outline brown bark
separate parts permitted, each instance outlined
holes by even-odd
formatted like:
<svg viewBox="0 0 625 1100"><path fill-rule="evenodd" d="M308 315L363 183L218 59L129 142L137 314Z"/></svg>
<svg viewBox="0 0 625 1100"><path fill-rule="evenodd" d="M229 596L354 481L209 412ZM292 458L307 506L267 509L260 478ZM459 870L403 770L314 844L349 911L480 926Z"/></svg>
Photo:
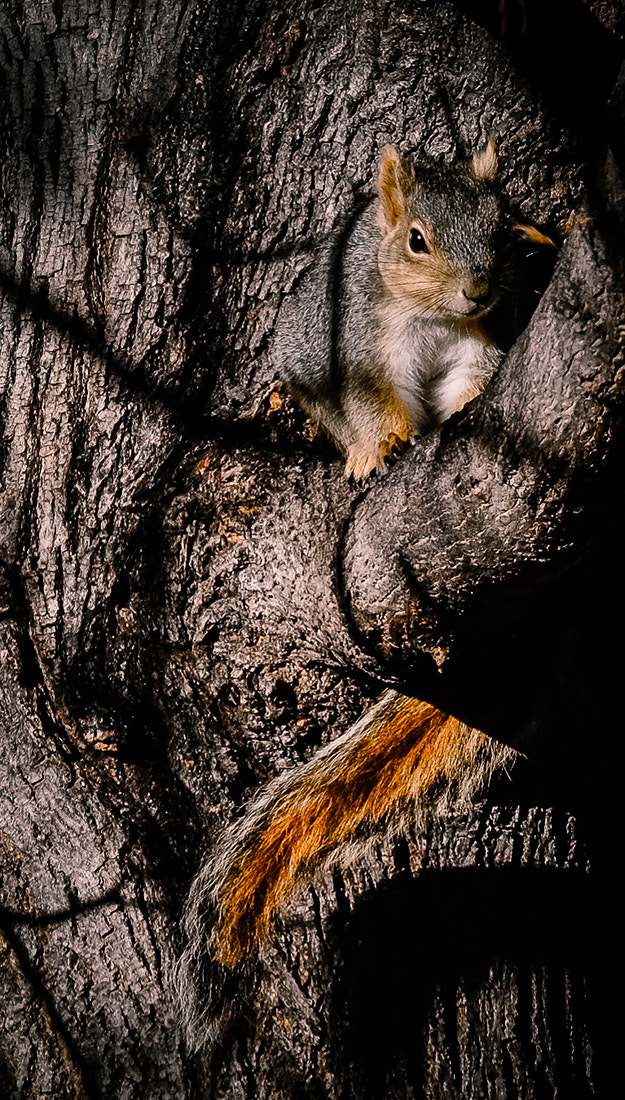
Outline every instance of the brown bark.
<svg viewBox="0 0 625 1100"><path fill-rule="evenodd" d="M2 209L0 223L2 442L0 478L1 602L0 969L4 1024L0 1042L0 1092L8 1097L503 1097L612 1095L612 1032L606 992L618 950L610 888L620 842L617 803L621 536L618 504L623 390L620 147L604 102L617 73L621 5L567 6L595 83L584 100L554 35L549 72L540 62L551 32L530 7L529 38L497 41L496 5L379 3L284 4L76 3L41 5L24 0L0 11ZM378 154L385 142L445 155L473 150L491 131L499 138L503 187L517 216L562 234L578 214L541 304L487 394L362 491L345 484L340 461L307 426L274 377L269 344L281 302L314 257L314 248L371 189ZM223 1049L190 1059L178 1034L168 974L180 947L179 915L187 887L208 845L255 786L345 728L384 683L421 694L524 749L528 758L465 819L444 819L394 844L381 833L379 850L344 875L302 890L258 968L231 994L246 1000ZM544 278L527 264L530 291Z"/></svg>

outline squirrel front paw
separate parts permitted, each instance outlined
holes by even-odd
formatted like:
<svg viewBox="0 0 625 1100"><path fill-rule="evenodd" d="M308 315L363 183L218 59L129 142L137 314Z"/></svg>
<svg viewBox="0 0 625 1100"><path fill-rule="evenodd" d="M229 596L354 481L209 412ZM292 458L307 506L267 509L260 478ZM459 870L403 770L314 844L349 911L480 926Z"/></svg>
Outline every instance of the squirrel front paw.
<svg viewBox="0 0 625 1100"><path fill-rule="evenodd" d="M345 470L345 476L361 482L376 470L381 470L385 468L387 460L395 454L403 451L408 441L408 437L404 438L392 431L388 437L378 443L373 444L366 442L358 441L350 445L348 449Z"/></svg>

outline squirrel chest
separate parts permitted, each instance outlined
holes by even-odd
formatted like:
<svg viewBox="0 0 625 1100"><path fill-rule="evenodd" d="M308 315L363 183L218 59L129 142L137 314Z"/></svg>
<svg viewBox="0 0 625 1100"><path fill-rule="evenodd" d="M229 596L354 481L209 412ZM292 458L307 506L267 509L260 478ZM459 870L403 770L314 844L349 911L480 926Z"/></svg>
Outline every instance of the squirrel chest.
<svg viewBox="0 0 625 1100"><path fill-rule="evenodd" d="M476 365L482 361L486 343L481 337L411 313L400 299L390 299L377 306L375 321L375 356L384 366L394 391L404 404L414 425L415 433L422 434L440 424L478 393L481 387L482 375L476 380Z"/></svg>

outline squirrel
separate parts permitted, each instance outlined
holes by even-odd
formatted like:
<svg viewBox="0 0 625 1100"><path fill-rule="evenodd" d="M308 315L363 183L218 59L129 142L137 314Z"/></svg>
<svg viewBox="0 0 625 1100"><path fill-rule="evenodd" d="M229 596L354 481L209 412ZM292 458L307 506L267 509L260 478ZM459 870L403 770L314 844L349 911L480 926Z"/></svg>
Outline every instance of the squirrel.
<svg viewBox="0 0 625 1100"><path fill-rule="evenodd" d="M494 182L498 167L495 143L491 141L468 162L450 165L423 158L417 168L390 146L383 152L376 197L350 227L340 256L326 250L280 325L276 341L278 359L296 397L345 455L346 473L359 481L383 465L392 450L443 421L483 389L504 355L487 334L484 322L501 294L500 259L507 218ZM226 829L194 881L186 908L187 945L177 971L178 996L189 1040L195 1047L218 1035L230 1010L223 977L254 957L255 949L268 938L272 920L300 878L338 863L346 845L367 837L382 820L399 830L408 818L444 807L466 808L494 773L515 760L517 752L419 699L388 691L355 725L304 763L280 775L252 799L243 816ZM511 226L539 245L554 243L533 227L515 223ZM199 973L213 1002L196 989Z"/></svg>
<svg viewBox="0 0 625 1100"><path fill-rule="evenodd" d="M278 326L274 347L275 364L301 405L323 429L346 458L345 475L361 480L384 465L388 457L412 438L437 426L481 392L504 356L484 325L501 296L506 216L496 182L499 155L492 140L469 161L450 164L422 156L416 165L388 145L383 152L377 185L377 197L355 218L338 257L332 247L320 250L310 276L287 305ZM516 223L511 227L539 243L553 243L533 227Z"/></svg>

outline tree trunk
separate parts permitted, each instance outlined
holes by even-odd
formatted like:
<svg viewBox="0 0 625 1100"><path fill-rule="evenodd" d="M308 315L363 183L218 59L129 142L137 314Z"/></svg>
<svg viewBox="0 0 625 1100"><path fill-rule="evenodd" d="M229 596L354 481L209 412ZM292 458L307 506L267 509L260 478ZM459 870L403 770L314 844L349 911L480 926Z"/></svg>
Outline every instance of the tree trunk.
<svg viewBox="0 0 625 1100"><path fill-rule="evenodd" d="M496 3L299 2L295 3L69 0L63 5L21 0L0 12L2 418L0 464L1 611L0 978L5 1025L0 1040L0 1094L12 1098L199 1097L271 1100L615 1096L619 1029L613 1001L620 947L612 882L623 842L620 815L621 468L623 447L623 81L618 82L623 4L504 5L505 36ZM553 276L527 256L514 346L484 395L361 489L344 481L340 460L297 410L273 372L271 338L283 300L314 260L314 250L371 193L380 151L389 141L414 154L467 155L493 133L499 142L502 185L513 214L564 241ZM469 814L446 816L380 842L351 867L301 888L261 958L231 990L235 1011L222 1047L189 1056L178 1028L169 974L181 949L180 914L191 880L218 833L257 786L344 731L385 685L428 699L524 753Z"/></svg>

